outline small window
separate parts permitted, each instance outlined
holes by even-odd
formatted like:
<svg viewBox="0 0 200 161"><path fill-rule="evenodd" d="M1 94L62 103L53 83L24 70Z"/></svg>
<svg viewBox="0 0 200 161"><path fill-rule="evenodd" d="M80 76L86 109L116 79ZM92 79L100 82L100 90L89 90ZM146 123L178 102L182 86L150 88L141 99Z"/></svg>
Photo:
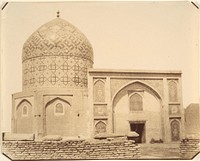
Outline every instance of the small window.
<svg viewBox="0 0 200 161"><path fill-rule="evenodd" d="M23 106L22 111L22 116L28 116L28 108L25 104L25 106Z"/></svg>
<svg viewBox="0 0 200 161"><path fill-rule="evenodd" d="M142 111L143 109L143 101L142 96L141 96L137 93L133 94L130 98L130 111Z"/></svg>
<svg viewBox="0 0 200 161"><path fill-rule="evenodd" d="M57 103L55 107L55 114L56 114L60 115L58 114L64 114L64 111L63 104L59 103Z"/></svg>

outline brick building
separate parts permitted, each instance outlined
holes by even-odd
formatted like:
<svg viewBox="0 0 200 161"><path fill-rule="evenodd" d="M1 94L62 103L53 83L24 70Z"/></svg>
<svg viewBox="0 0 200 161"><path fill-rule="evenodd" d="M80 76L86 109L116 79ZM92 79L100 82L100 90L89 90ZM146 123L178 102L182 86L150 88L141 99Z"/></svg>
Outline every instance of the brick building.
<svg viewBox="0 0 200 161"><path fill-rule="evenodd" d="M82 138L91 138L98 134L127 134L131 131L136 131L140 137L140 142L148 142L152 139L158 140L161 139L165 142L178 141L184 138L184 113L182 101L181 71L156 71L105 69L93 69L93 50L91 45L87 38L75 27L66 21L58 17L42 26L32 34L24 44L22 53L23 75L23 91L18 93L13 94L12 121L12 133L33 133L38 139L47 135L74 136Z"/></svg>

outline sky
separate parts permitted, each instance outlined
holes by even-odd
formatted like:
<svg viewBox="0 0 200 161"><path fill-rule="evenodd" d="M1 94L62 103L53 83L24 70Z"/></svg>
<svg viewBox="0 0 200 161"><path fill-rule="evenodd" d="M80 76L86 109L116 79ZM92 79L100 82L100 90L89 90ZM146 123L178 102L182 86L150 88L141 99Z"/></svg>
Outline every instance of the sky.
<svg viewBox="0 0 200 161"><path fill-rule="evenodd" d="M199 66L198 68L199 58L198 56L199 52L199 14L197 9L189 1L181 2L79 2L53 3L11 3L10 1L1 14L1 105L2 111L1 115L2 120L2 131L10 131L11 125L12 93L22 92L22 50L23 44L30 35L42 25L56 18L56 13L59 9L61 18L66 20L78 28L84 33L92 45L94 53L94 68L111 69L122 69L161 70L182 70L183 106L185 107L191 103L195 103L199 101Z"/></svg>
<svg viewBox="0 0 200 161"><path fill-rule="evenodd" d="M184 2L93 2L49 3L9 3L1 13L1 65L1 117L1 131L11 131L11 125L12 93L22 92L22 68L21 57L23 44L33 32L42 25L55 18L58 10L60 11L60 16L81 30L86 36L92 44L94 52L94 68L119 69L169 70L182 70L183 103L184 107L188 106L190 103L199 101L199 69L198 65L199 61L199 28L199 14L197 9L188 1Z"/></svg>

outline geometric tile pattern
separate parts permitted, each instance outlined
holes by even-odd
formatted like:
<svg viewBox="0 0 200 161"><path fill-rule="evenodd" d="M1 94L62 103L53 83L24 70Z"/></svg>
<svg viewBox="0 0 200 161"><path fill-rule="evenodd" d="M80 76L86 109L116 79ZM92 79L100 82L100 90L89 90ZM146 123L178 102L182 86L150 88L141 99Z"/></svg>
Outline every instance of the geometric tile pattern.
<svg viewBox="0 0 200 161"><path fill-rule="evenodd" d="M175 81L171 81L168 83L169 91L169 101L172 102L177 102L178 100L177 85Z"/></svg>
<svg viewBox="0 0 200 161"><path fill-rule="evenodd" d="M23 85L24 89L37 87L87 87L87 69L92 67L91 63L87 60L82 59L78 57L56 56L47 56L49 57L45 57L33 58L28 60L23 63Z"/></svg>
<svg viewBox="0 0 200 161"><path fill-rule="evenodd" d="M178 120L172 120L171 123L171 137L172 141L179 141L180 139L180 124Z"/></svg>
<svg viewBox="0 0 200 161"><path fill-rule="evenodd" d="M105 102L105 83L101 80L97 80L94 84L94 92L93 90L94 94L94 102Z"/></svg>
<svg viewBox="0 0 200 161"><path fill-rule="evenodd" d="M163 96L163 80L159 79L160 80L152 79L148 79L140 78L142 79L136 78L122 78L124 79L116 78L112 78L111 81L111 97L113 97L113 96L122 86L131 82L135 80L136 81L144 82L144 84L150 85L152 87L162 96Z"/></svg>
<svg viewBox="0 0 200 161"><path fill-rule="evenodd" d="M106 105L101 105L103 104L96 105L95 103L94 108L94 116L107 116L107 109Z"/></svg>
<svg viewBox="0 0 200 161"><path fill-rule="evenodd" d="M98 134L106 133L106 125L103 121L99 121L95 126L95 133Z"/></svg>
<svg viewBox="0 0 200 161"><path fill-rule="evenodd" d="M87 69L92 68L93 62L93 51L91 45L85 36L75 27L66 21L60 18L57 18L40 27L37 31L32 34L24 44L23 49L22 59L23 63L23 88L46 87L87 87Z"/></svg>
<svg viewBox="0 0 200 161"><path fill-rule="evenodd" d="M175 115L176 117L176 114L180 114L179 104L177 104L171 105L173 104L169 105L169 114L171 115Z"/></svg>

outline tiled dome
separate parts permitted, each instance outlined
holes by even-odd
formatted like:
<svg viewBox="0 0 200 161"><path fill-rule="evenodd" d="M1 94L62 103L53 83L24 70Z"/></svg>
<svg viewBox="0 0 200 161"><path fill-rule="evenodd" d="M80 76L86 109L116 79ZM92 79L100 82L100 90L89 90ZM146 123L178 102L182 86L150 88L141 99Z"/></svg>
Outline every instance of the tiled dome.
<svg viewBox="0 0 200 161"><path fill-rule="evenodd" d="M26 89L32 88L55 87L87 87L87 69L92 67L93 63L93 53L92 46L84 35L75 27L66 21L60 18L56 18L42 26L32 34L24 44L23 49L22 57L23 67L23 88Z"/></svg>
<svg viewBox="0 0 200 161"><path fill-rule="evenodd" d="M60 55L58 56L65 55L76 56L88 59L93 62L93 52L91 44L89 42L83 33L78 30L78 29L68 22L60 18L55 18L55 19L43 25L31 35L25 43L24 42L22 60L24 61L28 59L42 56L55 55Z"/></svg>

